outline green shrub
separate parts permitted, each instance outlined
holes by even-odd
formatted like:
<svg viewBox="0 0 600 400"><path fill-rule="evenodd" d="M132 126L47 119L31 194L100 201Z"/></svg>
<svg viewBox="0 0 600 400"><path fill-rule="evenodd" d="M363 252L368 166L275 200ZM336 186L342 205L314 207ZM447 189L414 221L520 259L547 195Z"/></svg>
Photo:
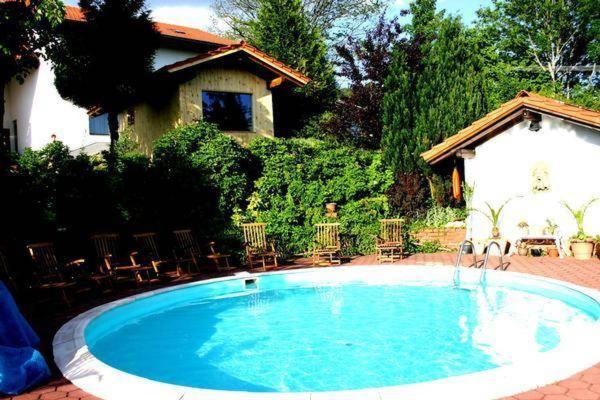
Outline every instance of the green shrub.
<svg viewBox="0 0 600 400"><path fill-rule="evenodd" d="M235 209L244 208L251 190L253 178L255 174L255 166L250 152L235 141L232 137L222 134L215 125L203 122L198 122L193 124L177 128L160 137L156 142L153 154L156 167L168 170L175 166L197 169L206 176L206 181L217 191L219 198L219 209L222 214L228 216L232 214Z"/></svg>
<svg viewBox="0 0 600 400"><path fill-rule="evenodd" d="M464 208L445 207L433 206L427 210L425 214L422 218L418 218L412 221L411 226L411 230L419 230L427 228L442 228L451 222L462 221L466 220L467 213Z"/></svg>
<svg viewBox="0 0 600 400"><path fill-rule="evenodd" d="M257 139L251 143L250 150L260 161L263 171L257 180L247 210L240 218L267 222L269 233L277 240L281 251L287 254L295 254L305 252L311 247L314 234L314 223L326 222L324 208L326 203L337 203L342 237L347 254L371 251L374 242L373 235L378 233L378 219L387 216L388 208L385 193L392 184L392 174L382 166L380 153L311 140L299 139Z"/></svg>
<svg viewBox="0 0 600 400"><path fill-rule="evenodd" d="M439 252L443 249L439 241L429 241L421 244L417 246L417 252L424 253L435 253Z"/></svg>

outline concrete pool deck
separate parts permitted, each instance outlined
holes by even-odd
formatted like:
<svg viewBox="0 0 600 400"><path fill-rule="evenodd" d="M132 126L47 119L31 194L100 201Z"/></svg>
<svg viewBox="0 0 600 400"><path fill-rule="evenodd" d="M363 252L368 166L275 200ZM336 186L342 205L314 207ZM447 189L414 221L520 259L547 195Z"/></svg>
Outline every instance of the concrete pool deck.
<svg viewBox="0 0 600 400"><path fill-rule="evenodd" d="M537 258L529 258L514 256L509 259L508 271L520 272L543 276L560 280L595 289L600 289L600 260L580 261L569 259ZM528 392L515 395L509 398L525 400L529 399L545 399L549 400L572 399L581 399L600 400L600 364L597 365L560 382ZM91 396L63 379L59 379L20 396L16 396L12 398L18 400L65 399L95 399ZM419 254L402 261L397 264L426 265L446 265L454 263L455 255L451 254L440 253L438 254ZM374 256L366 256L353 259L348 265L361 265L374 263ZM280 269L291 269L308 266L306 260L300 260L296 263ZM152 286L146 290L154 290L157 286ZM120 297L124 297L132 293L125 293ZM69 318L63 318L63 322Z"/></svg>

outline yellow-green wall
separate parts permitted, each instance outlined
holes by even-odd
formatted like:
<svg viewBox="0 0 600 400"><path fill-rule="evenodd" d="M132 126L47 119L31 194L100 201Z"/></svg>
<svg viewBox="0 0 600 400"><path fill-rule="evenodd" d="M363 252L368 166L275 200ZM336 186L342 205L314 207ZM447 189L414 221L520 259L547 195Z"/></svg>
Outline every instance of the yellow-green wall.
<svg viewBox="0 0 600 400"><path fill-rule="evenodd" d="M162 98L149 102L141 103L134 107L135 119L134 125L130 127L132 138L138 142L141 150L148 154L152 152L153 144L156 139L169 130L181 124L186 124L202 119L202 106L201 95L202 91L216 91L246 93L252 94L253 106L253 132L224 132L246 144L253 138L258 136L269 137L274 137L272 95L265 80L247 71L242 70L218 68L207 68L198 71L197 75L192 79L181 84L168 93L159 94ZM124 124L123 129L128 125Z"/></svg>

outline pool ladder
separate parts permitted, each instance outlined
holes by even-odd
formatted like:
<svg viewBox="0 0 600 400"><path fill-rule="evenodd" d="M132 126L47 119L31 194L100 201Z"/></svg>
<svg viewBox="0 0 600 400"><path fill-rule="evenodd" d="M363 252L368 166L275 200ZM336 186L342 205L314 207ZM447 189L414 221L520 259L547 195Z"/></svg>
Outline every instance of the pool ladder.
<svg viewBox="0 0 600 400"><path fill-rule="evenodd" d="M477 256L476 256L474 243L470 240L467 239L462 242L459 249L455 266L455 270L453 280L455 287L459 286L460 282L460 262L464 253L464 248L468 243L471 247L473 258L473 266L476 267L478 266ZM500 260L499 266L496 268L502 268L504 264L503 262L502 247L498 241L493 240L488 243L485 254L483 262L481 266L481 272L479 281L481 284L485 283L487 267L489 261L489 257L492 247L496 246L498 248Z"/></svg>

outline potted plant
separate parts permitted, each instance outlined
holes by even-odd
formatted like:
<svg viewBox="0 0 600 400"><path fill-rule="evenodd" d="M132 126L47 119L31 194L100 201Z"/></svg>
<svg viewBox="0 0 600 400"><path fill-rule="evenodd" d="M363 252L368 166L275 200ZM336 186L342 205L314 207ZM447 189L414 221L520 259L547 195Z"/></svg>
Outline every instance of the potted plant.
<svg viewBox="0 0 600 400"><path fill-rule="evenodd" d="M492 233L492 239L499 239L501 235L500 234L499 226L498 225L500 217L504 208L508 203L510 199L504 202L501 206L495 209L487 202L483 203L487 206L487 211L483 211L478 209L474 210L482 214L491 222L492 226L491 235Z"/></svg>
<svg viewBox="0 0 600 400"><path fill-rule="evenodd" d="M517 252L519 256L527 256L528 254L528 247L526 243L521 241L517 244Z"/></svg>
<svg viewBox="0 0 600 400"><path fill-rule="evenodd" d="M549 257L556 258L559 256L558 248L555 246L548 246L546 250Z"/></svg>
<svg viewBox="0 0 600 400"><path fill-rule="evenodd" d="M517 226L521 231L521 235L524 236L528 236L529 234L529 226L527 222L525 221L520 221Z"/></svg>
<svg viewBox="0 0 600 400"><path fill-rule="evenodd" d="M594 250L595 243L594 239L585 233L583 224L586 212L591 205L599 199L595 198L588 202L579 209L572 207L563 201L562 204L571 214L575 219L577 226L577 232L570 240L571 248L573 255L576 259L585 260L590 259Z"/></svg>
<svg viewBox="0 0 600 400"><path fill-rule="evenodd" d="M554 236L557 231L558 227L559 226L555 223L549 218L547 219L546 220L546 225L543 231L544 235L553 236Z"/></svg>

